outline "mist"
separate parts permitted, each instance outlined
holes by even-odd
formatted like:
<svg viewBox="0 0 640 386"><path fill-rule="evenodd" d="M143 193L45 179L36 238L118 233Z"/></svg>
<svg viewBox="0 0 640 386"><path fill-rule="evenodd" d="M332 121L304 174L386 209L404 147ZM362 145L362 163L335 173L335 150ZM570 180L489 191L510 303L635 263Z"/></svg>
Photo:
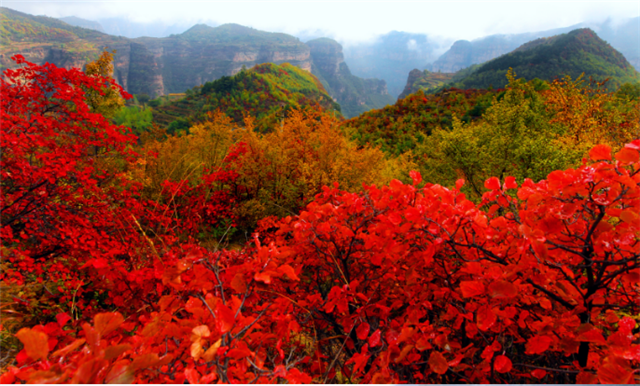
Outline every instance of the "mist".
<svg viewBox="0 0 640 386"><path fill-rule="evenodd" d="M613 23L640 15L640 3L636 1L509 1L371 1L352 0L340 1L279 1L257 0L217 1L180 1L114 0L106 2L87 1L45 2L26 2L13 0L2 2L4 6L25 13L55 17L73 16L95 21L117 18L124 18L131 24L139 25L138 34L148 31L162 31L161 26L169 33L178 33L199 22L213 26L227 23L235 23L266 31L288 33L306 40L323 36L331 37L346 45L368 43L394 30L417 34L425 34L434 39L451 40L472 40L494 34L512 34L561 28L584 22L602 22L610 18Z"/></svg>

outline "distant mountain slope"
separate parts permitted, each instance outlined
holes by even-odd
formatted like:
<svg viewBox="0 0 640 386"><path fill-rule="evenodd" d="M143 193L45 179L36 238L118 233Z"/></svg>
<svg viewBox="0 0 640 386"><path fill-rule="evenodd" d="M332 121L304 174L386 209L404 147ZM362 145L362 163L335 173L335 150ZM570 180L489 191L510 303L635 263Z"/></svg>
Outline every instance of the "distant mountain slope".
<svg viewBox="0 0 640 386"><path fill-rule="evenodd" d="M452 40L440 38L436 39L424 34L419 34L394 31L379 37L372 42L362 43L345 47L345 59L354 75L363 77L383 79L387 84L389 92L393 97L397 97L403 90L408 72L415 68L423 69L428 64L437 59L450 45Z"/></svg>
<svg viewBox="0 0 640 386"><path fill-rule="evenodd" d="M80 18L73 16L66 17L59 18L59 19L70 25L84 28L94 30L100 32L105 33L105 30L99 22Z"/></svg>
<svg viewBox="0 0 640 386"><path fill-rule="evenodd" d="M388 94L385 81L376 79L364 79L353 75L345 62L341 45L334 40L327 38L318 38L305 43L310 47L312 59L312 73L317 76L327 90L339 103L345 117L350 118L372 109L377 109L393 103L395 99Z"/></svg>
<svg viewBox="0 0 640 386"><path fill-rule="evenodd" d="M483 64L462 79L458 76L454 77L454 82L447 85L465 89L495 87L504 87L507 83L506 74L509 68L513 68L518 77L529 79L538 78L544 80L552 80L567 75L575 79L583 73L587 78L591 77L599 82L609 78L609 88L616 88L624 83L640 81L640 75L621 54L601 39L591 29L578 29L565 34L558 35L550 38L543 38L524 44L512 52L487 62Z"/></svg>
<svg viewBox="0 0 640 386"><path fill-rule="evenodd" d="M172 130L187 128L196 122L205 118L207 113L218 110L228 115L237 123L241 125L245 116L251 116L256 119L256 125L259 130L275 127L276 123L284 117L290 109L317 106L329 111L334 111L339 115L340 107L328 94L317 78L305 71L289 64L277 65L265 62L248 70L243 70L231 77L226 76L212 82L207 83L188 92L186 98L154 108L153 115L154 122Z"/></svg>
<svg viewBox="0 0 640 386"><path fill-rule="evenodd" d="M640 69L640 16L626 20L622 23L614 23L610 20L600 23L582 23L567 27L543 31L510 35L500 34L488 36L471 41L463 40L456 41L447 52L425 68L431 71L454 72L472 65L485 62L512 51L523 44L540 38L553 36L581 28L589 28L595 31L601 38L609 43L617 50L621 52L636 69ZM415 66L419 69L424 67Z"/></svg>

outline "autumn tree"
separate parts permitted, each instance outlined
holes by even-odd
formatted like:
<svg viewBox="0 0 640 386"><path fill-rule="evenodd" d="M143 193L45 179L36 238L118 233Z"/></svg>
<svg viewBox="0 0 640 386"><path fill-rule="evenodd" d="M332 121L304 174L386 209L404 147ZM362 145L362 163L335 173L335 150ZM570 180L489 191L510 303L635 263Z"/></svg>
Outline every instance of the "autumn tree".
<svg viewBox="0 0 640 386"><path fill-rule="evenodd" d="M100 114L107 119L112 119L115 115L125 104L125 100L122 96L119 88L113 79L114 71L113 58L115 51L111 52L105 49L97 60L87 63L84 71L86 75L106 80L99 89L85 89L86 94L85 98L87 105L91 108L92 112Z"/></svg>

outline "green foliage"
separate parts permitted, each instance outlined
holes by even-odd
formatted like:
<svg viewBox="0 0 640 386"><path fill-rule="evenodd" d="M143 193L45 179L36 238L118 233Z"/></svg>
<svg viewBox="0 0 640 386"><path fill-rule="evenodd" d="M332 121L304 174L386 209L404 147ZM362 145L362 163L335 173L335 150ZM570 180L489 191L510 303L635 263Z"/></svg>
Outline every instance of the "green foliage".
<svg viewBox="0 0 640 386"><path fill-rule="evenodd" d="M152 127L152 111L149 109L142 108L138 106L129 106L127 107L123 107L115 114L114 118L115 124L130 127L136 135L140 135Z"/></svg>
<svg viewBox="0 0 640 386"><path fill-rule="evenodd" d="M616 96L621 99L627 99L631 101L638 101L640 98L640 83L626 83L621 86L616 93Z"/></svg>
<svg viewBox="0 0 640 386"><path fill-rule="evenodd" d="M319 106L325 110L332 111L339 115L339 105L335 103L315 77L307 72L289 64L277 65L268 63L259 65L230 77L226 76L212 82L207 82L190 96L178 101L168 103L164 106L155 106L154 118L159 125L167 127L171 131L188 126L187 122L194 123L206 120L208 112L221 111L228 115L238 124L243 124L244 118L250 116L254 117L257 130L267 131L283 119L293 109L299 109L311 106Z"/></svg>
<svg viewBox="0 0 640 386"><path fill-rule="evenodd" d="M388 106L383 109L368 112L345 122L343 126L349 127L355 141L361 145L369 144L379 146L387 153L397 155L416 148L421 143L437 128L451 128L454 114L468 121L479 118L490 104L495 93L484 90L470 90L448 89L433 95L425 95L422 90L398 101L395 105Z"/></svg>
<svg viewBox="0 0 640 386"><path fill-rule="evenodd" d="M452 186L458 178L464 178L466 182L466 192L472 197L479 198L483 191L483 182L492 175L501 179L507 176L513 176L521 183L526 177L536 181L543 179L553 170L564 168L578 161L582 154L561 148L554 142L563 134L564 126L551 123L552 118L542 97L535 89L539 82L526 82L522 79L517 79L509 72L509 86L501 98L495 97L480 120L468 123L455 119L451 130L443 129L436 130L433 134L416 152L425 156L423 167L424 174L428 180Z"/></svg>

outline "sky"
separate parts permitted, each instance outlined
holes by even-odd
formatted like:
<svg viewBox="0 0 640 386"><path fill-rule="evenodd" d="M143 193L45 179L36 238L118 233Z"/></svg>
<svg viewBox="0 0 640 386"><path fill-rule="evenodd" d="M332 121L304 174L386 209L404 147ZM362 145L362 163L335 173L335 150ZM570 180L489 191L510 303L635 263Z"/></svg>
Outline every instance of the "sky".
<svg viewBox="0 0 640 386"><path fill-rule="evenodd" d="M31 14L54 17L75 16L91 20L120 16L139 22L161 21L170 24L193 24L204 21L211 21L219 24L235 23L270 32L284 32L294 35L328 36L347 44L363 42L394 30L415 33L421 33L446 38L471 40L492 34L532 32L570 26L581 22L592 21L600 22L610 18L614 21L640 16L640 0L591 1L585 0L528 1L524 0L488 1L368 0L290 0L286 1L260 0L170 0L114 0L106 1L84 0L41 1L19 0L0 0L0 5Z"/></svg>

